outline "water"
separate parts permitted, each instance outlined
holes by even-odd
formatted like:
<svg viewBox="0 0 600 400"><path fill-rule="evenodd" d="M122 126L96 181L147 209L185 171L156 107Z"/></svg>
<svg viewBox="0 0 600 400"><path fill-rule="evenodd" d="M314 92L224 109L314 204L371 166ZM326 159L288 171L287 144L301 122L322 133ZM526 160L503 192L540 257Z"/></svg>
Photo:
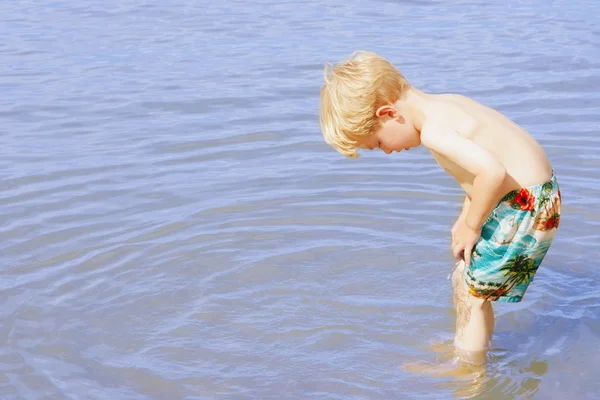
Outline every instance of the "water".
<svg viewBox="0 0 600 400"><path fill-rule="evenodd" d="M600 351L600 239L599 182L600 31L595 20L600 8L596 1L503 3L480 1L358 2L190 1L26 1L0 3L0 264L0 399L392 399L445 399L479 393L478 398L592 399L600 397L597 368ZM405 362L437 360L430 342L448 343L454 332L448 271L452 267L449 231L462 201L459 188L422 149L389 157L374 151L357 160L344 159L323 143L318 126L318 95L325 61L335 62L356 49L374 50L394 62L415 86L428 92L460 92L499 109L531 132L545 147L559 177L564 203L561 227L555 243L522 303L497 306L497 331L485 382L476 383L408 374L399 366Z"/></svg>

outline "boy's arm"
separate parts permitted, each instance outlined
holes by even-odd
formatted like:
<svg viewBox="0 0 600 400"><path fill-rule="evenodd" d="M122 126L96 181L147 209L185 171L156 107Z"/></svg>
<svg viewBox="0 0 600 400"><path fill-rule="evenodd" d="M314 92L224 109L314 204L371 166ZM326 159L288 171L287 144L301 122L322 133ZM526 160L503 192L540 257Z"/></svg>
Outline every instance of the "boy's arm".
<svg viewBox="0 0 600 400"><path fill-rule="evenodd" d="M470 203L470 199L467 194L463 203L463 206L460 214L459 216L451 229L451 233L454 242L454 236L457 229L461 222L465 220L469 207Z"/></svg>
<svg viewBox="0 0 600 400"><path fill-rule="evenodd" d="M467 213L469 209L470 203L471 201L468 195L466 195L464 200L462 210L460 216L461 218L465 218Z"/></svg>
<svg viewBox="0 0 600 400"><path fill-rule="evenodd" d="M465 220L469 208L470 202L470 198L466 194L461 211L456 221L451 230L453 236L460 222Z"/></svg>
<svg viewBox="0 0 600 400"><path fill-rule="evenodd" d="M500 188L506 176L506 170L503 164L493 155L470 140L465 138L453 131L433 126L424 126L421 133L422 144L450 160L463 168L474 176L473 188L467 212L465 216L465 222L468 227L474 230L479 230L497 202L501 195Z"/></svg>

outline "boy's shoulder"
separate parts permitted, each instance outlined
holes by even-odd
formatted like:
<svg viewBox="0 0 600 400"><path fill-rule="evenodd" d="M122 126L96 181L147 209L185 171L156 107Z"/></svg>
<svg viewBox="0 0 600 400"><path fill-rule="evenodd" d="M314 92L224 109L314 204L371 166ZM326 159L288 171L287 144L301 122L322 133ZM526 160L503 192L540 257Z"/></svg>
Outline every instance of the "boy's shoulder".
<svg viewBox="0 0 600 400"><path fill-rule="evenodd" d="M425 120L421 133L423 141L435 140L441 135L445 135L449 132L453 132L468 139L480 123L475 109L478 103L471 99L462 95L448 94L442 94L440 95L435 95L426 111Z"/></svg>
<svg viewBox="0 0 600 400"><path fill-rule="evenodd" d="M431 115L437 119L442 119L446 122L451 121L460 121L465 120L473 122L476 120L476 115L483 110L486 106L469 97L458 94L437 94L439 95L434 95L433 100L430 104L431 110Z"/></svg>
<svg viewBox="0 0 600 400"><path fill-rule="evenodd" d="M425 117L427 127L434 135L438 132L451 130L468 139L474 139L475 136L484 135L487 131L504 130L517 130L524 134L524 130L506 116L499 111L472 98L458 94L441 94L437 95L433 95Z"/></svg>

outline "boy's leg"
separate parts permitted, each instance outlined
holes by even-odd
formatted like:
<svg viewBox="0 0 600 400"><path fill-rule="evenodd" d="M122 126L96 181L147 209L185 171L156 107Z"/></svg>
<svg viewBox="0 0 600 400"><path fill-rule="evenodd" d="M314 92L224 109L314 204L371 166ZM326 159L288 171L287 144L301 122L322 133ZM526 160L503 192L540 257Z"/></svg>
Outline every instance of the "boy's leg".
<svg viewBox="0 0 600 400"><path fill-rule="evenodd" d="M463 356L470 362L479 364L485 362L485 355L493 333L494 325L494 317L491 302L471 296L468 292L463 281L464 263L462 260L455 270L452 279L454 291L454 304L457 312L455 345L459 353L464 352Z"/></svg>
<svg viewBox="0 0 600 400"><path fill-rule="evenodd" d="M463 278L464 265L462 261L455 269L452 278L454 289L454 302L457 312L457 318L454 354L459 356L451 362L440 365L420 362L403 364L403 368L409 372L422 373L437 376L453 377L474 382L485 374L485 365L488 343L491 337L494 323L492 308L490 302L475 298L467 292ZM480 389L484 386L469 386Z"/></svg>

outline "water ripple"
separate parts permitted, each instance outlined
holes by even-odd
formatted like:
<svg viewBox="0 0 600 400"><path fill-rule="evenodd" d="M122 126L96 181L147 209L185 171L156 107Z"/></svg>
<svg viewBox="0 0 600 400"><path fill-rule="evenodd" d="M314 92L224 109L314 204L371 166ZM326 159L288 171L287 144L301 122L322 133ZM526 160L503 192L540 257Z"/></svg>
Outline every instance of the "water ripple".
<svg viewBox="0 0 600 400"><path fill-rule="evenodd" d="M600 215L597 210L599 153L599 50L596 2L531 2L511 6L474 0L450 3L437 1L384 1L379 7L355 2L308 3L260 1L201 4L183 0L168 3L81 1L0 3L0 56L0 259L1 263L0 392L2 398L52 399L281 398L281 392L290 398L443 398L479 395L488 398L591 398L600 391L595 374L600 314L597 268ZM344 159L324 144L318 126L318 99L324 62L335 62L355 49L372 49L391 59L416 86L431 92L461 92L500 110L532 133L544 146L559 176L565 207L558 236L523 303L496 307L497 329L486 379L480 382L439 381L407 374L398 367L406 361L444 358L431 352L431 341L450 343L454 321L447 271L452 267L449 230L460 208L461 190L421 148L393 157L367 152L358 160ZM398 33L398 21L411 15L410 28Z"/></svg>

